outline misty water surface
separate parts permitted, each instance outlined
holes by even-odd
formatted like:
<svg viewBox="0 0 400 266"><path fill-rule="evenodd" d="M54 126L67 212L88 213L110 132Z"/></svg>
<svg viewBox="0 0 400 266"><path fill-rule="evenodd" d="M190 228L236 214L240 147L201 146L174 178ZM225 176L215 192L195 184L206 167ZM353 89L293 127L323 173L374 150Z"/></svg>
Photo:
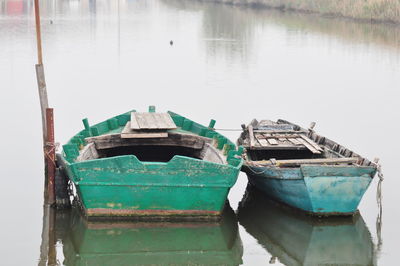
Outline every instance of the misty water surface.
<svg viewBox="0 0 400 266"><path fill-rule="evenodd" d="M2 203L0 251L2 265L32 265L49 262L71 265L89 263L92 257L92 264L157 263L160 249L164 252L162 263L177 261L208 264L211 258L219 258L222 264L264 265L270 263L291 265L332 263L368 265L397 265L400 216L398 209L399 195L398 152L400 148L396 136L400 129L400 27L391 25L361 23L312 15L238 7L193 1L165 0L81 0L41 1L44 61L50 105L55 108L56 137L58 142L63 143L82 128L81 119L87 116L92 124L132 109L145 111L148 105L156 105L159 111L171 110L203 124L214 118L218 129L237 129L254 118L285 119L306 126L312 121L317 121L316 131L371 159L379 156L385 173L383 208L382 246L378 245L376 221L378 212L375 195L377 179L371 184L360 206L360 215L349 221L332 221L327 224L315 223L285 212L251 197L239 204L245 194L247 179L243 173L229 195L230 205L239 218L238 223L232 211L225 215L225 223L193 226L171 225L160 229L156 226L131 225L88 224L74 212L58 212L53 220L56 231L50 248L42 243L43 215L43 168L41 122L34 67L37 61L32 1L0 0L0 103L2 148L0 174L2 178L0 198ZM240 133L234 131L223 131L234 142ZM122 255L101 257L95 253L108 252ZM193 251L187 259L179 251ZM144 250L149 254L144 258L136 254ZM208 252L196 258L198 249Z"/></svg>

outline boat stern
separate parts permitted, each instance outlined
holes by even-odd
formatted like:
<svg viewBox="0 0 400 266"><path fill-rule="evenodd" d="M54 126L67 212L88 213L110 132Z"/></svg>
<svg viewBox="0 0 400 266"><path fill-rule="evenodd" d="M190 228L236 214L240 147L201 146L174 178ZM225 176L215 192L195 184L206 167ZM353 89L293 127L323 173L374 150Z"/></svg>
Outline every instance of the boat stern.
<svg viewBox="0 0 400 266"><path fill-rule="evenodd" d="M339 215L353 215L357 210L359 204L364 194L368 188L376 172L376 168L369 166L320 166L304 165L300 167L311 204L311 212L316 215L324 216Z"/></svg>

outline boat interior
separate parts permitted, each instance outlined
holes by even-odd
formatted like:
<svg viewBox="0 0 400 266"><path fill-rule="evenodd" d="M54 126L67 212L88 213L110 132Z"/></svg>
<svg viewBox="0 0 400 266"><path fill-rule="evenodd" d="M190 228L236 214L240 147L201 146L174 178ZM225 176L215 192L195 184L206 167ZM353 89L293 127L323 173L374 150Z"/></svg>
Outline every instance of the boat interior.
<svg viewBox="0 0 400 266"><path fill-rule="evenodd" d="M140 161L153 162L168 162L175 156L183 156L218 163L226 163L226 158L212 143L211 139L193 134L188 134L176 131L168 131L166 137L124 138L118 133L86 138L87 145L82 149L76 161L82 161L126 155L135 155Z"/></svg>
<svg viewBox="0 0 400 266"><path fill-rule="evenodd" d="M305 129L284 120L279 120L275 122L270 120L264 120L258 121L254 119L247 127L242 125L243 131L238 141L238 145L243 145L246 149L246 161L261 164L277 164L281 166L294 167L304 164L359 165L370 165L371 162L346 148L330 140L315 133L313 129L316 123L312 123L309 129Z"/></svg>

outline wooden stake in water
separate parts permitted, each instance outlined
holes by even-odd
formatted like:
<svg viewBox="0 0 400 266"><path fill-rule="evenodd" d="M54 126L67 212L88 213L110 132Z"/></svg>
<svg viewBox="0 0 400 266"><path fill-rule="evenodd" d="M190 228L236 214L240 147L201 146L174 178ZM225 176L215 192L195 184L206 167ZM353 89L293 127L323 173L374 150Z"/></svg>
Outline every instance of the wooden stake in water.
<svg viewBox="0 0 400 266"><path fill-rule="evenodd" d="M55 173L56 169L55 160L55 151L54 126L54 121L53 108L47 108L46 111L47 138L47 140L45 147L45 151L47 166L47 176L48 180L47 184L48 196L48 204L52 205L56 202L55 193Z"/></svg>
<svg viewBox="0 0 400 266"><path fill-rule="evenodd" d="M55 204L55 172L56 168L55 161L55 154L53 109L49 108L48 101L47 91L44 72L42 52L41 32L40 13L39 0L34 0L35 12L35 18L36 34L37 44L38 64L35 65L37 78L38 89L41 109L43 138L43 145L45 161L45 194L47 197L47 203L51 205Z"/></svg>
<svg viewBox="0 0 400 266"><path fill-rule="evenodd" d="M39 0L34 0L35 12L35 16L36 34L37 44L38 64L35 65L36 71L38 88L41 108L42 120L43 142L45 143L47 139L46 136L47 131L46 124L46 108L48 108L48 101L46 84L45 80L43 62L42 53L41 30L40 17Z"/></svg>
<svg viewBox="0 0 400 266"><path fill-rule="evenodd" d="M34 2L35 12L35 16L36 34L37 43L38 57L38 64L41 65L43 64L42 55L42 49L41 36L40 17L39 4L39 0L35 0Z"/></svg>

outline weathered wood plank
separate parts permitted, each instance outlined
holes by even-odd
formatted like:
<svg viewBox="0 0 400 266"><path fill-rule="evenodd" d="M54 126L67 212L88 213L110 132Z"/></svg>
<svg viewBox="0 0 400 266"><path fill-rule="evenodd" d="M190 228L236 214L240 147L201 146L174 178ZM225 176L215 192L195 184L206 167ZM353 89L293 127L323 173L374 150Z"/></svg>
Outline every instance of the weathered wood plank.
<svg viewBox="0 0 400 266"><path fill-rule="evenodd" d="M131 115L131 129L137 130L144 129L176 129L177 127L168 113L144 113L132 112Z"/></svg>
<svg viewBox="0 0 400 266"><path fill-rule="evenodd" d="M129 122L130 124L130 128L135 130L139 130L140 128L138 122L136 118L135 112L131 112L131 121Z"/></svg>
<svg viewBox="0 0 400 266"><path fill-rule="evenodd" d="M127 122L126 126L124 128L121 133L121 138L163 138L168 137L168 132L164 131L158 131L145 130L147 131L139 130L132 130L130 124L130 122Z"/></svg>
<svg viewBox="0 0 400 266"><path fill-rule="evenodd" d="M255 145L255 141L253 127L252 125L249 125L248 128L249 137L250 141L250 147L254 147Z"/></svg>
<svg viewBox="0 0 400 266"><path fill-rule="evenodd" d="M147 120L145 116L146 116L146 113L136 113L137 120L139 125L140 129L148 129L149 127L148 121Z"/></svg>
<svg viewBox="0 0 400 266"><path fill-rule="evenodd" d="M307 148L303 145L277 145L259 146L253 146L251 147L247 145L243 145L244 147L245 148L249 150L307 150Z"/></svg>
<svg viewBox="0 0 400 266"><path fill-rule="evenodd" d="M133 138L164 138L168 137L168 133L166 132L144 132L138 131L137 133L131 132L133 133L129 133L121 134L121 138L126 138L124 139Z"/></svg>
<svg viewBox="0 0 400 266"><path fill-rule="evenodd" d="M278 160L272 161L268 160L258 161L252 161L248 163L252 164L264 165L289 166L293 166L305 164L344 164L355 163L360 159L358 158L350 157L352 158L333 158L311 159L304 159L282 160Z"/></svg>
<svg viewBox="0 0 400 266"><path fill-rule="evenodd" d="M157 124L157 127L160 129L167 128L169 127L165 120L163 119L163 115L159 113L154 113L153 117L155 120Z"/></svg>
<svg viewBox="0 0 400 266"><path fill-rule="evenodd" d="M202 149L205 143L211 143L211 139L195 135L187 134L183 134L179 132L169 132L168 137L164 138L121 138L119 134L112 134L86 138L85 140L89 143L95 143L97 150L105 149L123 146L149 146L153 145L162 146L176 146L187 147L197 149Z"/></svg>
<svg viewBox="0 0 400 266"><path fill-rule="evenodd" d="M77 162L79 162L87 160L95 159L99 158L99 156L95 147L95 145L94 143L90 143L84 147L80 152L79 156L76 159Z"/></svg>
<svg viewBox="0 0 400 266"><path fill-rule="evenodd" d="M258 139L257 137L257 139L261 146L269 146L269 142L265 139Z"/></svg>
<svg viewBox="0 0 400 266"><path fill-rule="evenodd" d="M289 142L293 143L295 145L303 145L295 138L287 138Z"/></svg>
<svg viewBox="0 0 400 266"><path fill-rule="evenodd" d="M301 134L300 133L300 137L310 144L311 145L316 149L320 151L323 151L323 149L317 144L309 138L308 137Z"/></svg>
<svg viewBox="0 0 400 266"><path fill-rule="evenodd" d="M258 132L254 133L257 135L258 134L262 135L266 138L268 138L272 137L278 139L286 139L284 140L291 138L296 138L300 137L300 134L286 134L278 133L280 134L270 133L263 133L265 134L257 133Z"/></svg>
<svg viewBox="0 0 400 266"><path fill-rule="evenodd" d="M145 113L145 115L144 116L148 126L148 129L159 129L159 126L156 119L155 120L155 115L157 114L153 113Z"/></svg>
<svg viewBox="0 0 400 266"><path fill-rule="evenodd" d="M274 138L270 137L266 139L269 143L269 144L274 145L278 145L278 141Z"/></svg>
<svg viewBox="0 0 400 266"><path fill-rule="evenodd" d="M313 153L315 154L319 154L322 152L320 151L315 148L310 144L308 142L301 138L297 138L297 140L307 148Z"/></svg>
<svg viewBox="0 0 400 266"><path fill-rule="evenodd" d="M170 129L176 129L177 127L172 118L170 115L171 114L165 113L161 113L163 114L159 114L161 115L163 119L165 124L165 128Z"/></svg>
<svg viewBox="0 0 400 266"><path fill-rule="evenodd" d="M301 133L301 132L305 133L306 132L300 131L302 132L295 130L268 130L258 129L254 129L254 132L261 133L281 133L285 134L286 132L286 134Z"/></svg>

